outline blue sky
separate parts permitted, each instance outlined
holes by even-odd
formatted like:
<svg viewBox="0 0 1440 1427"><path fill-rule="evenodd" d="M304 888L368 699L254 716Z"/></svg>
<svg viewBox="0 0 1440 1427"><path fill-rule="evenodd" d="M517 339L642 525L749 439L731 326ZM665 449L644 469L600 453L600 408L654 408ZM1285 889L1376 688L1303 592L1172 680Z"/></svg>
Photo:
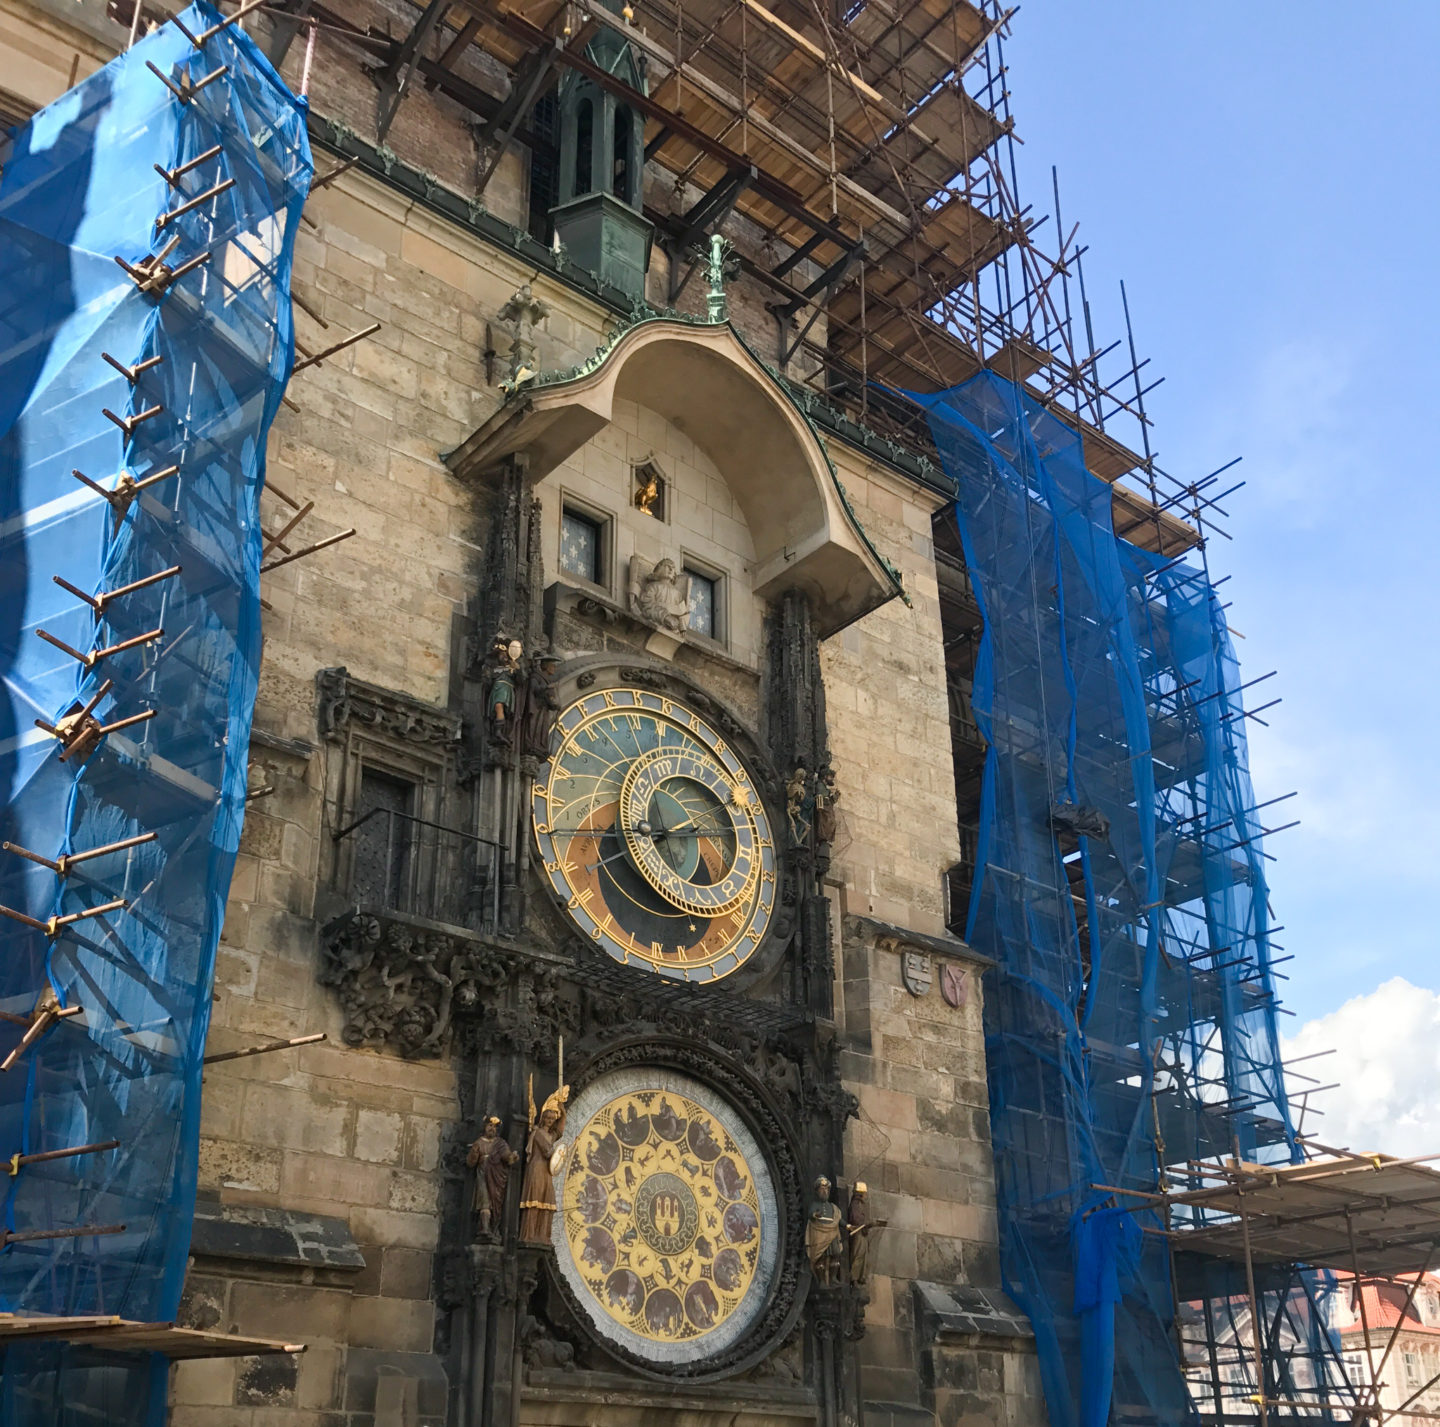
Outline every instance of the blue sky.
<svg viewBox="0 0 1440 1427"><path fill-rule="evenodd" d="M1433 709L1438 676L1434 411L1440 404L1440 287L1435 272L1440 114L1433 75L1440 50L1440 4L1394 0L1363 8L1334 2L1177 4L1162 0L1023 0L1007 50L1024 201L1048 212L1051 163L1058 165L1066 226L1078 221L1101 343L1122 334L1117 281L1125 279L1141 352L1167 380L1149 399L1161 463L1175 473L1199 477L1238 454L1247 487L1227 503L1234 542L1211 541L1212 571L1225 574L1246 677L1279 669L1263 696L1284 695L1269 729L1251 727L1251 765L1261 798L1298 789L1301 796L1273 811L1304 822L1274 840L1273 898L1291 971L1284 1031L1294 1036L1308 1020L1306 1050L1326 1039L1383 1039L1398 993L1376 989L1398 976L1438 1010L1440 746ZM1410 1049L1434 1042L1437 1022L1427 1014ZM1439 1101L1434 1053L1419 1093Z"/></svg>

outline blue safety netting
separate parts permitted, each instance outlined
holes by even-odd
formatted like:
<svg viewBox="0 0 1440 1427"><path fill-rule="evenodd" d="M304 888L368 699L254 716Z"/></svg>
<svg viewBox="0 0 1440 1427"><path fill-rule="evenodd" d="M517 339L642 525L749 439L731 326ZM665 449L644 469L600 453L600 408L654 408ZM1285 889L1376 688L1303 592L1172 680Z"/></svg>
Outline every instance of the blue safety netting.
<svg viewBox="0 0 1440 1427"><path fill-rule="evenodd" d="M201 1064L209 1017L214 959L243 813L249 731L259 661L259 503L267 433L293 362L289 285L294 233L312 172L303 109L250 39L232 24L196 45L168 23L12 133L0 182L0 544L0 836L0 904L49 928L0 915L0 1011L25 1020L45 997L68 1012L0 1076L0 1157L117 1141L116 1149L26 1165L0 1182L7 1233L125 1226L108 1235L10 1240L0 1251L0 1309L29 1314L109 1314L149 1322L173 1320L181 1296L195 1192ZM158 1422L165 1408L164 1360L57 1344L9 1348L0 1381L2 1422ZM92 716L106 726L137 719L70 759L42 727L97 699ZM149 294L123 268L159 254L177 279ZM121 842L129 845L57 871L12 849L56 861ZM203 2L180 17L195 36L222 20ZM0 1057L13 1050L26 1029L12 1019L0 1025ZM113 494L141 482L133 500L108 500L71 472L77 470ZM38 636L41 629L83 656L82 660Z"/></svg>
<svg viewBox="0 0 1440 1427"><path fill-rule="evenodd" d="M973 714L988 746L967 939L998 962L986 985L985 1024L1005 1286L1032 1319L1053 1427L1100 1427L1108 1421L1194 1421L1175 1330L1176 1294L1160 1222L1110 1190L1152 1191L1175 1166L1236 1151L1250 1161L1287 1162L1300 1157L1281 1081L1262 835L1247 767L1240 682L1222 608L1201 565L1150 554L1116 535L1110 487L1086 471L1079 436L1010 382L985 373L957 389L913 398L926 408L937 448L959 491L954 514L985 627L974 678ZM1283 1289L1285 1333L1315 1346L1313 1300ZM1222 1274L1207 1289L1232 1308L1244 1289Z"/></svg>

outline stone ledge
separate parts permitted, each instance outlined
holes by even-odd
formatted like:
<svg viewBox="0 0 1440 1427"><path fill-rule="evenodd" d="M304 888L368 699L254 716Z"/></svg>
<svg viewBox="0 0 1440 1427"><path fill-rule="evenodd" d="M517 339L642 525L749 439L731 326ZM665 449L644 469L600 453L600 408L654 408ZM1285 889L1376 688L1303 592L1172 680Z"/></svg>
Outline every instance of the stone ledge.
<svg viewBox="0 0 1440 1427"><path fill-rule="evenodd" d="M316 746L309 741L282 737L259 728L251 728L251 744L277 752L301 761L308 761L316 750Z"/></svg>
<svg viewBox="0 0 1440 1427"><path fill-rule="evenodd" d="M925 1326L928 1342L937 1343L978 1337L1034 1343L1034 1332L1028 1319L1002 1291L965 1285L944 1285L918 1280L913 1283L919 1321Z"/></svg>
<svg viewBox="0 0 1440 1427"><path fill-rule="evenodd" d="M873 936L878 943L890 942L892 950L916 949L953 960L963 961L984 970L994 968L996 964L994 960L974 950L966 943L954 937L933 935L910 930L866 915L851 913L845 917L846 929Z"/></svg>
<svg viewBox="0 0 1440 1427"><path fill-rule="evenodd" d="M813 1390L774 1383L727 1383L710 1388L699 1386L637 1388L633 1379L614 1374L576 1371L530 1370L523 1396L525 1409L538 1402L554 1404L572 1403L633 1409L658 1409L668 1413L727 1411L731 1421L746 1422L752 1413L761 1413L764 1421L787 1416L813 1423L817 1399ZM522 1418L531 1415L522 1408Z"/></svg>
<svg viewBox="0 0 1440 1427"><path fill-rule="evenodd" d="M197 1202L192 1230L190 1253L200 1257L244 1260L250 1262L357 1271L366 1267L366 1261L344 1220L283 1209L227 1205L203 1198Z"/></svg>

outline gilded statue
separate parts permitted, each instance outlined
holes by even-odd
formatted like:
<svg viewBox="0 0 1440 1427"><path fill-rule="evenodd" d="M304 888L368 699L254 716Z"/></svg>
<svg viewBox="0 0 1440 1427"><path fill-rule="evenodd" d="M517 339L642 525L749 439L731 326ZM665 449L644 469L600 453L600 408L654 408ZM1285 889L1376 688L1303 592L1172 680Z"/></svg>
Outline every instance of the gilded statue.
<svg viewBox="0 0 1440 1427"><path fill-rule="evenodd" d="M662 499L662 484L660 474L652 464L646 464L635 468L634 472L636 487L633 498L634 507L643 513L659 518L659 506Z"/></svg>
<svg viewBox="0 0 1440 1427"><path fill-rule="evenodd" d="M528 1095L530 1127L521 1202L520 1239L525 1242L546 1244L550 1242L552 1221L556 1208L554 1177L563 1163L565 1147L563 1141L569 1087L562 1083L545 1101L537 1118L534 1105L533 1080Z"/></svg>
<svg viewBox="0 0 1440 1427"><path fill-rule="evenodd" d="M487 710L492 736L495 742L509 746L512 740L512 727L515 721L517 686L523 649L522 641L500 637L495 640L491 657L491 675L487 704Z"/></svg>
<svg viewBox="0 0 1440 1427"><path fill-rule="evenodd" d="M868 1281L868 1257L871 1237L885 1227L889 1221L872 1219L868 1198L868 1186L859 1180L854 1186L847 1214L847 1233L850 1257L850 1277L852 1284L863 1285Z"/></svg>

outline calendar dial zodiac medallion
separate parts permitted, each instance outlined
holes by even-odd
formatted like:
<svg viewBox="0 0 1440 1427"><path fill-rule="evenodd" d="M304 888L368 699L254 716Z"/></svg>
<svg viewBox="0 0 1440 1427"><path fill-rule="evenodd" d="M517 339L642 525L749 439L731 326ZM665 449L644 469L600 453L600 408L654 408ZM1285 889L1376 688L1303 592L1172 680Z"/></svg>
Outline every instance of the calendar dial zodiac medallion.
<svg viewBox="0 0 1440 1427"><path fill-rule="evenodd" d="M569 706L558 718L552 756L535 781L532 805L534 832L546 878L581 931L619 962L646 966L669 978L696 982L718 980L743 966L761 942L775 910L776 858L772 830L754 779L710 723L679 701L647 690L620 686L591 693Z"/></svg>
<svg viewBox="0 0 1440 1427"><path fill-rule="evenodd" d="M560 1211L552 1231L558 1266L595 1330L608 1341L657 1366L678 1366L712 1357L741 1340L762 1311L775 1276L778 1247L775 1193L766 1157L732 1105L708 1087L675 1073L641 1070L613 1073L586 1087L576 1101L573 1123L579 1126L556 1187Z"/></svg>

